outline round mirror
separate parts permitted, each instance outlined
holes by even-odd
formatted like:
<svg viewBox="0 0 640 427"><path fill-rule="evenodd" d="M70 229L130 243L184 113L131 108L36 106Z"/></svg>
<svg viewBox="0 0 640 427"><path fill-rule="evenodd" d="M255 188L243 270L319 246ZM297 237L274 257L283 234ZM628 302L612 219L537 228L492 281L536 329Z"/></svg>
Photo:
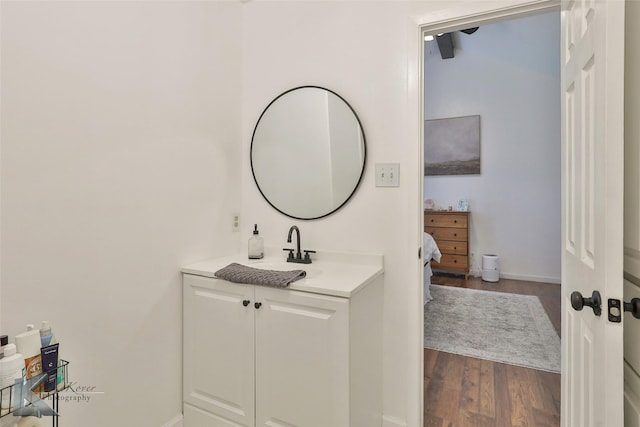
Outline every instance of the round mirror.
<svg viewBox="0 0 640 427"><path fill-rule="evenodd" d="M354 193L363 175L366 152L364 132L357 116L351 107L342 97L327 89L314 86L305 86L289 90L275 98L267 107L259 118L253 133L250 156L253 175L259 190L269 204L282 213L295 219L317 219L333 213L346 203Z"/></svg>

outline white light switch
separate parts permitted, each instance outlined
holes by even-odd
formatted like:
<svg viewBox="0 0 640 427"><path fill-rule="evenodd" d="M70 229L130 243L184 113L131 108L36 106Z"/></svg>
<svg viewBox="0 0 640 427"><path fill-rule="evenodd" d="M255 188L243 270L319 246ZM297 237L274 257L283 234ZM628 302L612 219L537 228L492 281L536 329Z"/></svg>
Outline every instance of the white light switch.
<svg viewBox="0 0 640 427"><path fill-rule="evenodd" d="M376 177L376 187L399 187L399 163L378 163L375 165Z"/></svg>

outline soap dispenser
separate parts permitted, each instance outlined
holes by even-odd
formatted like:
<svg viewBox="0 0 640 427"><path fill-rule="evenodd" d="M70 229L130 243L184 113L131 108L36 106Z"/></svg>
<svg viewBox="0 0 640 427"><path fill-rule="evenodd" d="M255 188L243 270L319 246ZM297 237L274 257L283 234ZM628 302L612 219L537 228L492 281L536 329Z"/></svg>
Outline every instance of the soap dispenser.
<svg viewBox="0 0 640 427"><path fill-rule="evenodd" d="M253 236L249 239L248 244L248 259L260 259L264 257L264 243L262 237L259 236L259 232L257 228L257 224L254 224Z"/></svg>

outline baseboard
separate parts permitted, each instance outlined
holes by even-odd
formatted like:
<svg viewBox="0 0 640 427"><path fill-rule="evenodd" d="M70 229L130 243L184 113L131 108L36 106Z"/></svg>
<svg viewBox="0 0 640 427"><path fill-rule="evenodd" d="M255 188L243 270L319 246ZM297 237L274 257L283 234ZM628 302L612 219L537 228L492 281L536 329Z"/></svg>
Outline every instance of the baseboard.
<svg viewBox="0 0 640 427"><path fill-rule="evenodd" d="M513 274L500 272L500 278L504 278L506 279L527 281L560 284L562 280L558 277L533 276L527 275Z"/></svg>
<svg viewBox="0 0 640 427"><path fill-rule="evenodd" d="M178 414L173 418L165 423L162 427L183 427L183 416L182 414Z"/></svg>
<svg viewBox="0 0 640 427"><path fill-rule="evenodd" d="M395 417L391 416L383 416L383 420L382 427L407 427L407 425L405 421Z"/></svg>

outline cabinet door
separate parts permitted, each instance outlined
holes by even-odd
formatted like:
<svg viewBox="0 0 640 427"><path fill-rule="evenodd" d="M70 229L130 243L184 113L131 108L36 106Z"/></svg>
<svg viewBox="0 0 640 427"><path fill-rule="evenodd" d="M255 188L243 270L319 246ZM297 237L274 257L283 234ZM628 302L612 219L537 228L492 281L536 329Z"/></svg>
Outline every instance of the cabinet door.
<svg viewBox="0 0 640 427"><path fill-rule="evenodd" d="M183 409L183 425L189 427L242 427L244 426L217 416L216 415L185 403Z"/></svg>
<svg viewBox="0 0 640 427"><path fill-rule="evenodd" d="M254 316L253 286L234 284L216 279L190 275L185 275L183 294L184 363L183 394L184 401L219 416L210 418L211 423L206 423L207 427L214 427L235 425L246 426L254 426ZM245 307L242 301L251 301ZM198 425L185 427L202 427Z"/></svg>
<svg viewBox="0 0 640 427"><path fill-rule="evenodd" d="M262 303L256 314L256 426L283 427L349 427L349 371L348 300L316 294L256 287L256 301Z"/></svg>

